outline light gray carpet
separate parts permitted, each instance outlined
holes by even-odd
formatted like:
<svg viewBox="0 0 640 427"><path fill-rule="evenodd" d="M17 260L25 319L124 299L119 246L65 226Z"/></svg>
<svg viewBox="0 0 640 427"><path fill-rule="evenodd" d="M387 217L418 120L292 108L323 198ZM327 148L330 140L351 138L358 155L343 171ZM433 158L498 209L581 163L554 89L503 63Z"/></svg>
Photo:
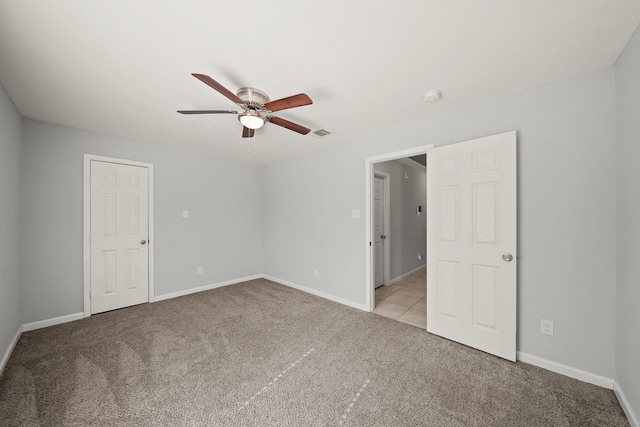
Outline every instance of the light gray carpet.
<svg viewBox="0 0 640 427"><path fill-rule="evenodd" d="M166 301L128 308L61 325L23 334L0 380L0 424L4 426L378 426L627 426L625 417L612 391L564 377L523 363L510 363L427 333L422 329L341 305L264 280L257 280Z"/></svg>

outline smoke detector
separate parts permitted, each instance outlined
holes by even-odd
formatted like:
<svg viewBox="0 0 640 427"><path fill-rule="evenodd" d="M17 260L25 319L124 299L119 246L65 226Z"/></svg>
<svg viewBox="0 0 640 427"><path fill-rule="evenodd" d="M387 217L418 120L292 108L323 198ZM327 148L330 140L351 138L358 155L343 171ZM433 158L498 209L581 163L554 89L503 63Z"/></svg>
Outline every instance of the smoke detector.
<svg viewBox="0 0 640 427"><path fill-rule="evenodd" d="M436 102L440 100L442 96L441 92L438 90L430 90L425 93L423 98L425 102Z"/></svg>

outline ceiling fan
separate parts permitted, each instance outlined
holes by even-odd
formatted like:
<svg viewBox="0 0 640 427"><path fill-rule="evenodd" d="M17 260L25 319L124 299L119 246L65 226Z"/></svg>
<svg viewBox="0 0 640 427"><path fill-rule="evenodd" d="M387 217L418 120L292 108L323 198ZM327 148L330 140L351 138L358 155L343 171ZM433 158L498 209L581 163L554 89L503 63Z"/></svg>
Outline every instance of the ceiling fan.
<svg viewBox="0 0 640 427"><path fill-rule="evenodd" d="M309 133L310 129L284 119L270 115L271 112L312 104L312 100L305 94L299 94L273 101L270 100L266 93L258 89L249 87L241 87L235 94L207 75L192 73L192 75L217 91L229 99L244 110L240 113L234 110L177 110L182 114L238 114L238 119L243 125L242 138L250 138L254 136L255 130L261 127L267 122L274 124L304 135Z"/></svg>

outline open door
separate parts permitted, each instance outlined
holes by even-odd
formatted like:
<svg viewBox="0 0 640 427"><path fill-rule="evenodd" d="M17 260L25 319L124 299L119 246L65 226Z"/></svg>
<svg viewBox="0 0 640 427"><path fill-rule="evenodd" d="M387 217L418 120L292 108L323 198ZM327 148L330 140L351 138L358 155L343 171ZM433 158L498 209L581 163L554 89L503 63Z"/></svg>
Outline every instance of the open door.
<svg viewBox="0 0 640 427"><path fill-rule="evenodd" d="M512 361L516 360L516 328L517 242L516 131L436 148L429 152L427 159L427 331Z"/></svg>

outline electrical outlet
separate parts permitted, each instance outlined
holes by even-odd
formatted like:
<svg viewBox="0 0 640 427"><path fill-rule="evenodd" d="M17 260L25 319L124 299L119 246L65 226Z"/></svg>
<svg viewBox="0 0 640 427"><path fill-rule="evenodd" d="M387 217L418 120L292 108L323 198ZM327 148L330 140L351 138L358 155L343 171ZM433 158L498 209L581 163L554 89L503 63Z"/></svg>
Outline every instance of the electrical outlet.
<svg viewBox="0 0 640 427"><path fill-rule="evenodd" d="M320 270L316 269L314 271L314 277L318 278L319 276L319 271Z"/></svg>
<svg viewBox="0 0 640 427"><path fill-rule="evenodd" d="M549 320L541 319L541 326L540 333L552 336L554 335L554 322Z"/></svg>
<svg viewBox="0 0 640 427"><path fill-rule="evenodd" d="M203 274L203 267L197 267L197 274L199 275Z"/></svg>
<svg viewBox="0 0 640 427"><path fill-rule="evenodd" d="M418 260L422 260L422 254L419 253L418 256Z"/></svg>

